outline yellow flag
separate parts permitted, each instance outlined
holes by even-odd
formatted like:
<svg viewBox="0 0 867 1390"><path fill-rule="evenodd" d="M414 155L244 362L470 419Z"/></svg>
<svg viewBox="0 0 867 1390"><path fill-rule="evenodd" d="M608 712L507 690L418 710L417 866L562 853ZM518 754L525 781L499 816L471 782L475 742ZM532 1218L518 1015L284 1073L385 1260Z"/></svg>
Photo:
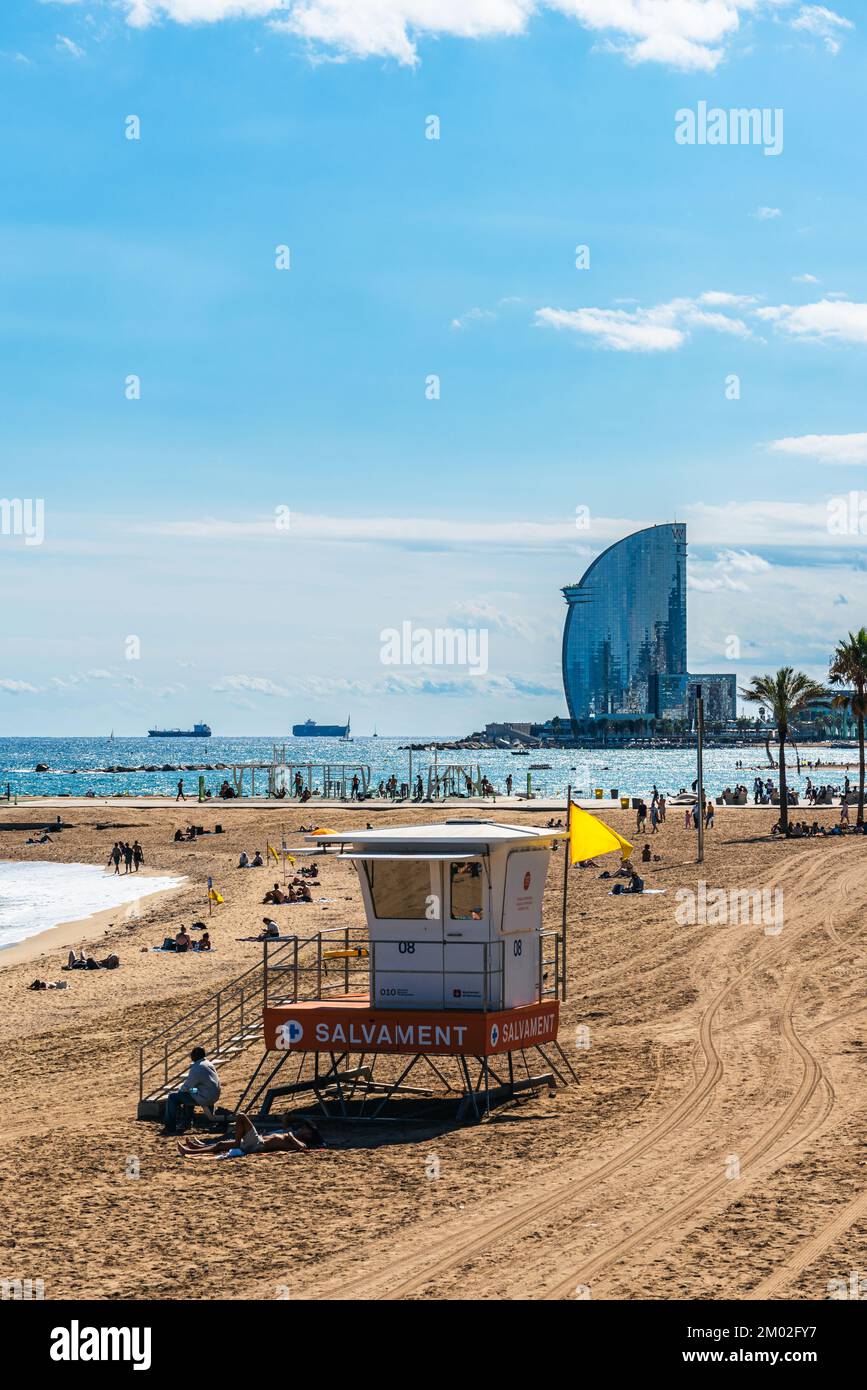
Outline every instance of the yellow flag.
<svg viewBox="0 0 867 1390"><path fill-rule="evenodd" d="M569 846L570 860L572 864L592 858L597 855L619 850L624 861L631 855L633 845L596 817L572 804L570 808L569 821Z"/></svg>
<svg viewBox="0 0 867 1390"><path fill-rule="evenodd" d="M279 864L279 857L276 850L269 844L266 844L267 853L271 855L275 862Z"/></svg>
<svg viewBox="0 0 867 1390"><path fill-rule="evenodd" d="M296 863L296 858L290 854L286 853L285 858L294 866Z"/></svg>
<svg viewBox="0 0 867 1390"><path fill-rule="evenodd" d="M208 896L211 901L217 903L223 903L224 900L221 894L214 888L210 888L208 894Z"/></svg>

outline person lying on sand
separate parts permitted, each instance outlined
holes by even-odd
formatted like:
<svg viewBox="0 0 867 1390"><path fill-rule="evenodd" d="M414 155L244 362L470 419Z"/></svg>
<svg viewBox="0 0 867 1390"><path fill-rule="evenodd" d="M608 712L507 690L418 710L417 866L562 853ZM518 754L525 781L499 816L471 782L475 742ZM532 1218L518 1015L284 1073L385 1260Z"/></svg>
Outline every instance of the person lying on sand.
<svg viewBox="0 0 867 1390"><path fill-rule="evenodd" d="M68 982L46 982L36 978L28 987L27 985L28 990L56 990L60 989L64 990L68 988Z"/></svg>
<svg viewBox="0 0 867 1390"><path fill-rule="evenodd" d="M116 969L120 963L119 958L116 954L112 953L102 960L96 960L95 958L86 956L82 949L76 958L75 952L71 950L68 956L67 966L61 967L64 971L79 969L92 970L103 968L108 969Z"/></svg>
<svg viewBox="0 0 867 1390"><path fill-rule="evenodd" d="M248 1115L242 1113L236 1117L234 1138L211 1142L194 1139L178 1142L179 1153L185 1158L217 1158L242 1157L257 1153L294 1152L302 1153L325 1148L325 1142L316 1126L312 1122L304 1121L295 1132L288 1128L283 1131L262 1136L256 1129Z"/></svg>

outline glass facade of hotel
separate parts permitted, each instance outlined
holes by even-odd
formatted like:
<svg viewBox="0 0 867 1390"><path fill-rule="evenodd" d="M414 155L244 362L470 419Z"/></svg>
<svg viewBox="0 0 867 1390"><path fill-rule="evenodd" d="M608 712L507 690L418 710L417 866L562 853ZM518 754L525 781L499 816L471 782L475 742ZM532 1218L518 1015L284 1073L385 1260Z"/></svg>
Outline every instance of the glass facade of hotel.
<svg viewBox="0 0 867 1390"><path fill-rule="evenodd" d="M646 717L690 719L694 712L694 685L701 682L724 718L735 717L735 677L731 675L704 677L691 676L687 670L686 571L686 526L677 522L646 528L615 543L594 560L578 583L563 588L568 605L563 642L563 679L569 713L573 721Z"/></svg>
<svg viewBox="0 0 867 1390"><path fill-rule="evenodd" d="M686 675L686 527L680 524L665 524L639 531L612 545L593 562L578 583L563 590L569 606L563 641L563 678L568 708L572 719L644 715L652 711L652 678L657 674Z"/></svg>

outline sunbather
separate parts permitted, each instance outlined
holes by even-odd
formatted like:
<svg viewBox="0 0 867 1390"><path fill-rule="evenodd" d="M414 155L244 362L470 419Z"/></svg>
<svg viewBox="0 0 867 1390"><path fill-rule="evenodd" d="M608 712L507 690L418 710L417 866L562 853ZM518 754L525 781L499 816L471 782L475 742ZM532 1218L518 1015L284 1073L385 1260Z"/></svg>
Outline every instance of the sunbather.
<svg viewBox="0 0 867 1390"><path fill-rule="evenodd" d="M288 1127L288 1116L286 1130L266 1135L260 1135L247 1114L241 1114L236 1117L234 1138L209 1143L194 1139L178 1143L179 1152L185 1157L200 1158L240 1157L258 1153L289 1152L302 1153L324 1148L326 1144L316 1126L311 1122L305 1121L294 1131Z"/></svg>

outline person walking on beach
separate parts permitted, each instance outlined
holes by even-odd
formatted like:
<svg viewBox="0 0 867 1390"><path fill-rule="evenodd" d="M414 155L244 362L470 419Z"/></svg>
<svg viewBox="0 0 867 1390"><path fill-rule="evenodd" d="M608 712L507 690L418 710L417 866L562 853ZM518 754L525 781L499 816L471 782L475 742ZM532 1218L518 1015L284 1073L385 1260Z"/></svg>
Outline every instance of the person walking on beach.
<svg viewBox="0 0 867 1390"><path fill-rule="evenodd" d="M186 800L186 797L184 793L184 782L182 778L178 780L177 789L178 787L176 801Z"/></svg>
<svg viewBox="0 0 867 1390"><path fill-rule="evenodd" d="M139 869L144 860L143 850L138 840L136 839L133 845L133 859L135 871L138 872Z"/></svg>
<svg viewBox="0 0 867 1390"><path fill-rule="evenodd" d="M658 817L660 824L665 823L666 817L666 802L665 795L661 794L659 798L658 807Z"/></svg>
<svg viewBox="0 0 867 1390"><path fill-rule="evenodd" d="M114 863L114 870L115 874L119 874L119 866L122 855L120 844L116 841L109 857L109 863Z"/></svg>
<svg viewBox="0 0 867 1390"><path fill-rule="evenodd" d="M659 815L657 803L655 799L651 804L650 811L651 834L655 836L658 832L658 825Z"/></svg>
<svg viewBox="0 0 867 1390"><path fill-rule="evenodd" d="M714 807L712 803L708 801L705 816L705 828L708 830L713 828L714 820Z"/></svg>
<svg viewBox="0 0 867 1390"><path fill-rule="evenodd" d="M508 774L505 781L507 796L512 796L513 779L511 774Z"/></svg>
<svg viewBox="0 0 867 1390"><path fill-rule="evenodd" d="M128 875L132 870L133 856L133 849L126 841L123 845L123 855L125 866L125 871Z"/></svg>

